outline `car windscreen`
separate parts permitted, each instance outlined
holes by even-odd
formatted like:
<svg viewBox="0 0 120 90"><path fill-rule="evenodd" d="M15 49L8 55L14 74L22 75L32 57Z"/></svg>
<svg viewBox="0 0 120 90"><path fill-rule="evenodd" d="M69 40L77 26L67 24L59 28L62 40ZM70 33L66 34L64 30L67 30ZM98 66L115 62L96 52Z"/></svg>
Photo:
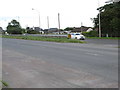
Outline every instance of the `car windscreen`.
<svg viewBox="0 0 120 90"><path fill-rule="evenodd" d="M75 35L79 35L81 34L77 34Z"/></svg>

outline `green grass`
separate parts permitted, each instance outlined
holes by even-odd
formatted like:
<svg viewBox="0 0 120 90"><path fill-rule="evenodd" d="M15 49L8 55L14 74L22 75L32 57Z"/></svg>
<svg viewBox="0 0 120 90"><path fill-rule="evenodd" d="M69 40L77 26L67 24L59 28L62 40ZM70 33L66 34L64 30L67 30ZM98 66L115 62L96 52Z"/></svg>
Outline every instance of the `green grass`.
<svg viewBox="0 0 120 90"><path fill-rule="evenodd" d="M120 48L120 46L117 47Z"/></svg>
<svg viewBox="0 0 120 90"><path fill-rule="evenodd" d="M8 87L8 85L5 81L1 80L1 82L3 86L4 87Z"/></svg>
<svg viewBox="0 0 120 90"><path fill-rule="evenodd" d="M102 38L98 37L88 37L86 38L93 39L120 39L120 37L100 37Z"/></svg>
<svg viewBox="0 0 120 90"><path fill-rule="evenodd" d="M10 36L3 35L2 38L9 38L18 39L31 40L44 41L54 42L67 43L85 43L85 41L83 41L72 39L63 38L57 37L47 37L33 36L12 36L8 35Z"/></svg>
<svg viewBox="0 0 120 90"><path fill-rule="evenodd" d="M1 33L0 35L0 39L2 37Z"/></svg>

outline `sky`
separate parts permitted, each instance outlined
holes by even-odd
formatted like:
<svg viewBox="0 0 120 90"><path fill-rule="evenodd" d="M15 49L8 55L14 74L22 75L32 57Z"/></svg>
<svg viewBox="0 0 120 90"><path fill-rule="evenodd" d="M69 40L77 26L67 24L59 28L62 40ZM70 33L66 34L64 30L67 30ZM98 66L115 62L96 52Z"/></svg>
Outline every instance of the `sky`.
<svg viewBox="0 0 120 90"><path fill-rule="evenodd" d="M15 19L20 22L20 23L23 28L30 27L38 27L39 25L39 14L40 16L40 27L44 29L46 29L48 28L47 17L48 15L49 19L49 27L52 28L58 28L58 13L60 13L60 28L63 29L67 27L80 27L82 22L83 27L84 26L93 27L93 23L91 19L96 17L98 13L97 9L99 6L103 6L107 0L0 0L1 5L0 6L0 26L4 28L2 29L5 29L9 22L13 19ZM31 9L34 8L34 10ZM98 3L99 1L99 5Z"/></svg>

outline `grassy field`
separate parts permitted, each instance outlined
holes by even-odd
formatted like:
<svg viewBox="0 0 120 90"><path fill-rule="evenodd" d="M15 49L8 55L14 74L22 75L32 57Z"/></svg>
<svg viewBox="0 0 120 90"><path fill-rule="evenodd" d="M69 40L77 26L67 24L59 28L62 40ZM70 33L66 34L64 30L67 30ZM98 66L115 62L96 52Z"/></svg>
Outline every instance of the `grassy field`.
<svg viewBox="0 0 120 90"><path fill-rule="evenodd" d="M8 38L19 39L30 40L43 41L55 42L66 43L85 43L87 42L73 39L62 38L56 37L47 37L33 36L11 36L3 35L2 38Z"/></svg>

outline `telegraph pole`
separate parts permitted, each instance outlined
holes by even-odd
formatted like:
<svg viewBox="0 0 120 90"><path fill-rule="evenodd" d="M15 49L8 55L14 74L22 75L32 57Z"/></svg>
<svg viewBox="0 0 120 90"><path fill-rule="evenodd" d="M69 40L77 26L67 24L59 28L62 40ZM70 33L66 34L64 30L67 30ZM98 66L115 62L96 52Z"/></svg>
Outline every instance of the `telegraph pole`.
<svg viewBox="0 0 120 90"><path fill-rule="evenodd" d="M49 16L47 16L47 20L48 28L49 30Z"/></svg>
<svg viewBox="0 0 120 90"><path fill-rule="evenodd" d="M40 12L39 14L39 27L41 31L40 19Z"/></svg>
<svg viewBox="0 0 120 90"><path fill-rule="evenodd" d="M58 12L58 21L59 31L59 35L60 33L60 14Z"/></svg>
<svg viewBox="0 0 120 90"><path fill-rule="evenodd" d="M82 34L82 29L83 23L81 21L81 32Z"/></svg>
<svg viewBox="0 0 120 90"><path fill-rule="evenodd" d="M31 9L34 10L38 13L39 19L39 27L41 31L41 27L40 16L40 12L37 10L33 8Z"/></svg>
<svg viewBox="0 0 120 90"><path fill-rule="evenodd" d="M100 9L99 12L99 18L98 16L99 20L99 37L101 37L101 22L100 13ZM100 7L100 3L99 0L98 1L98 7Z"/></svg>

